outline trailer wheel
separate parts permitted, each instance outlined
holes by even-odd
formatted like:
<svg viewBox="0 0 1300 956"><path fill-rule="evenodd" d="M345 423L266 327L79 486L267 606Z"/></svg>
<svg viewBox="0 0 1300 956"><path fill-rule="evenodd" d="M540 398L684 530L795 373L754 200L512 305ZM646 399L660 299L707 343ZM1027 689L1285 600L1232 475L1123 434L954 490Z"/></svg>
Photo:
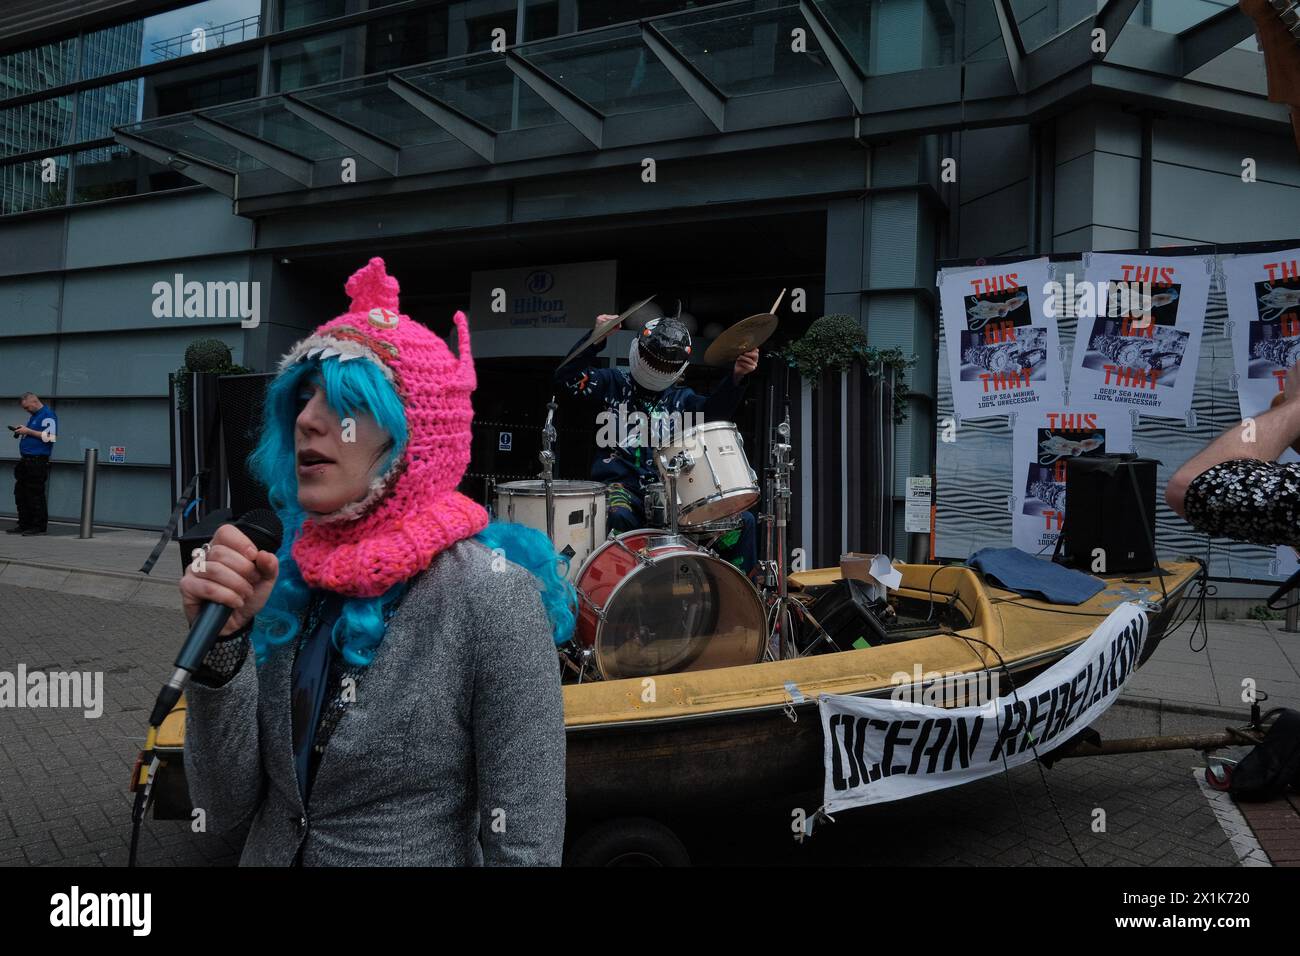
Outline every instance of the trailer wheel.
<svg viewBox="0 0 1300 956"><path fill-rule="evenodd" d="M682 867L691 866L687 850L670 828L650 818L624 817L605 821L586 831L575 841L565 859L565 865L577 867Z"/></svg>

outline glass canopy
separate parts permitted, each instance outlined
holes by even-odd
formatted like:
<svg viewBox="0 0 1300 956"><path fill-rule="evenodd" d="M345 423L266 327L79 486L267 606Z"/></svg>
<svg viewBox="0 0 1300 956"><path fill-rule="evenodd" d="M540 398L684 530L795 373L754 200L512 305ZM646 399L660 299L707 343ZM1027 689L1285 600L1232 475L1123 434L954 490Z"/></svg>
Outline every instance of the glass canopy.
<svg viewBox="0 0 1300 956"><path fill-rule="evenodd" d="M113 128L119 143L185 175L240 197L270 196L287 188L338 184L338 158L360 156L359 177L420 175L453 169L672 141L692 137L859 117L864 129L921 130L967 123L966 100L1024 95L1033 76L1068 72L1060 56L1093 56L1073 41L1109 9L1097 0L1011 0L1006 7L978 4L978 17L960 38L944 3L927 2L875 4L860 0L736 0L639 20L319 85ZM1197 0L1196 16L1169 23L1200 60L1239 41L1223 0ZM1150 8L1165 19L1176 3L1154 0ZM933 111L915 121L902 114L909 109Z"/></svg>

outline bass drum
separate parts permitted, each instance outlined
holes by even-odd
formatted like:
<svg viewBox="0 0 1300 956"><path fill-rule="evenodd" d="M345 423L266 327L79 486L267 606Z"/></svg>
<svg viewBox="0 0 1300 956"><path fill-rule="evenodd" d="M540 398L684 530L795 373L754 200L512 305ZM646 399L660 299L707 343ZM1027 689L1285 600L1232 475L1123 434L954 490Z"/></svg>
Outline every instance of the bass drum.
<svg viewBox="0 0 1300 956"><path fill-rule="evenodd" d="M552 542L558 553L570 555L568 579L574 581L584 561L606 537L606 486L600 482L573 480L552 480L554 536ZM546 496L544 483L541 479L514 481L497 485L495 491L495 509L497 518L531 527L547 534Z"/></svg>
<svg viewBox="0 0 1300 956"><path fill-rule="evenodd" d="M575 581L580 600L575 640L592 649L597 668L604 679L618 679L759 663L767 642L764 606L756 589L739 569L701 549L685 537L653 529L637 529L606 542L591 555Z"/></svg>

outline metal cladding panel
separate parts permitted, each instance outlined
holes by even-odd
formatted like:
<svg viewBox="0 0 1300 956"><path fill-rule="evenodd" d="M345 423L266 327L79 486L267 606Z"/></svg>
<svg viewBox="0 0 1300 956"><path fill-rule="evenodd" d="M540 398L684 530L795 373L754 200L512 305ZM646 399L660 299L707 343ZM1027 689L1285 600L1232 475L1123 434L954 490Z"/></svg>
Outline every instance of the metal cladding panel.
<svg viewBox="0 0 1300 956"><path fill-rule="evenodd" d="M913 287L916 283L917 271L919 203L916 194L902 193L872 197L870 212L870 263L868 269L870 287Z"/></svg>

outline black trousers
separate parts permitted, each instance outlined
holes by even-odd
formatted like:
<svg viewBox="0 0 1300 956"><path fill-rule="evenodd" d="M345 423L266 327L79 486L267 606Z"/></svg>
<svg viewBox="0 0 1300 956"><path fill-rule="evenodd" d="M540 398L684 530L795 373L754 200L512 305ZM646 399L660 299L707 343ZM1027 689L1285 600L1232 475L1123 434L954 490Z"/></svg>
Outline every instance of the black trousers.
<svg viewBox="0 0 1300 956"><path fill-rule="evenodd" d="M46 488L50 470L50 458L42 456L24 456L14 467L15 484L14 495L18 516L18 525L24 529L47 530L47 507Z"/></svg>

